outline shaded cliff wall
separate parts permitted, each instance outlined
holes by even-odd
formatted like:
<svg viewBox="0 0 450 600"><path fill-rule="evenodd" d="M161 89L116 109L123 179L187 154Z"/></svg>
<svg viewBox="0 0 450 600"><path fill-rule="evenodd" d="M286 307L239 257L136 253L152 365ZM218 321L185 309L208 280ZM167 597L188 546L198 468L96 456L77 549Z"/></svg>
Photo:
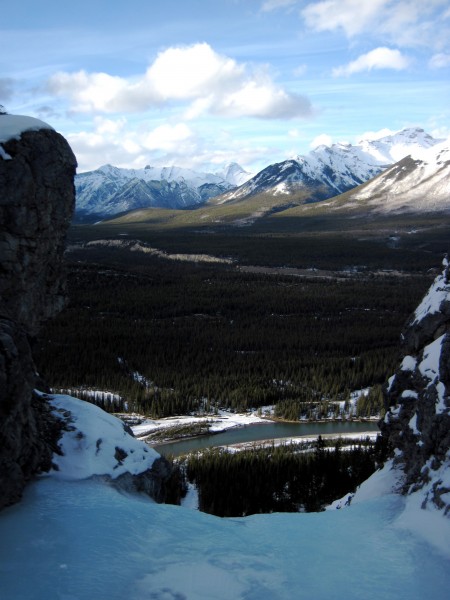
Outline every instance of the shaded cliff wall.
<svg viewBox="0 0 450 600"><path fill-rule="evenodd" d="M30 337L36 334L42 322L54 315L63 307L65 299L62 261L66 234L75 204L74 180L76 161L66 139L38 120L10 115L0 115L0 399L0 508L19 500L26 481L36 473L50 468L52 452L57 449L58 423L52 416L48 405L32 393L37 379L29 343Z"/></svg>
<svg viewBox="0 0 450 600"><path fill-rule="evenodd" d="M403 360L397 372L390 378L386 396L387 404L390 408L379 427L394 449L394 463L404 471L403 493L409 493L422 490L424 508L429 502L436 508L442 510L450 517L450 311L450 268L446 258L443 271L436 279L406 326L402 336Z"/></svg>

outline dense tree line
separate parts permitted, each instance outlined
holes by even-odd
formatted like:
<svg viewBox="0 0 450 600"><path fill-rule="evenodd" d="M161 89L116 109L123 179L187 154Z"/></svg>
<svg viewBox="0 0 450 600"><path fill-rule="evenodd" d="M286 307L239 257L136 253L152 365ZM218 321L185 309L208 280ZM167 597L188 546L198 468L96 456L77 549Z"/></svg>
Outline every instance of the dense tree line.
<svg viewBox="0 0 450 600"><path fill-rule="evenodd" d="M43 330L36 344L35 353L39 372L52 387L59 389L93 389L117 394L123 399L115 402L101 401L106 409L138 411L156 416L164 416L223 406L238 410L272 404L279 404L279 415L289 419L288 414L300 414L312 404L346 400L349 391L384 382L397 364L399 334L406 319L428 286L430 281L421 276L411 276L400 280L394 277L352 278L342 281L241 273L232 267L204 266L172 262L146 256L132 256L118 250L104 249L95 254L96 262L92 264L92 254L80 254L86 261L69 264L69 306ZM366 407L360 411L362 417L372 412Z"/></svg>
<svg viewBox="0 0 450 600"><path fill-rule="evenodd" d="M327 448L323 439L319 435L313 451L299 450L296 445L274 446L231 453L223 449L213 449L190 456L184 461L188 480L197 486L200 510L222 517L243 516L256 513L310 511L320 511L326 505L352 491L372 474L385 457L384 443L380 437L374 445L367 440L356 443L349 449L341 450L342 441L333 442L333 448Z"/></svg>

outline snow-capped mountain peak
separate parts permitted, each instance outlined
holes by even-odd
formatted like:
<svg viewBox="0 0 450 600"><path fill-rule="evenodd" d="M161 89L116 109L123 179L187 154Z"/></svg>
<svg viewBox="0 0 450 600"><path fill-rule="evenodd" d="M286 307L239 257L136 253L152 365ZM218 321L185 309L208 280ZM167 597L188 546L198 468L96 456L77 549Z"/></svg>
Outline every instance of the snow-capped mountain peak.
<svg viewBox="0 0 450 600"><path fill-rule="evenodd" d="M340 142L330 145L320 145L306 155L299 155L285 161L269 166L236 190L231 191L224 196L224 201L241 199L264 192L276 195L280 193L289 194L302 192L307 202L323 200L347 191L371 179L396 162L409 155L418 159L429 149L443 141L434 139L421 128L409 128L398 132L380 137L365 137L355 145L345 142Z"/></svg>
<svg viewBox="0 0 450 600"><path fill-rule="evenodd" d="M171 208L190 208L203 203L212 198L240 185L252 176L236 163L231 163L218 173L208 173L175 166L155 167L148 165L142 169L120 168L107 164L94 171L77 174L75 181L77 201L76 212L79 219L85 219L112 216L121 212L142 208L156 207Z"/></svg>

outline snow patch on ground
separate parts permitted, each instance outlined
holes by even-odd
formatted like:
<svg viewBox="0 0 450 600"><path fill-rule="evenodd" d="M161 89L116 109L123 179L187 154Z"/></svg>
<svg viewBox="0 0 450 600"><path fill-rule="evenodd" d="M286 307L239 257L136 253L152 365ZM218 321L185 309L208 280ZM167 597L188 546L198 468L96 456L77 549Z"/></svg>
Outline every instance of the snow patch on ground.
<svg viewBox="0 0 450 600"><path fill-rule="evenodd" d="M146 419L140 424L131 427L134 434L137 438L143 438L158 431L162 431L174 427L186 426L205 422L209 423L209 432L216 433L232 428L241 427L258 423L265 423L268 421L260 417L255 413L244 413L240 414L219 410L217 415L212 414L208 414L204 416L187 416L169 417L161 419Z"/></svg>
<svg viewBox="0 0 450 600"><path fill-rule="evenodd" d="M443 302L450 299L450 286L444 282L444 274L440 274L434 281L429 290L419 305L416 309L414 314L415 318L414 322L418 323L429 314L433 314L439 312Z"/></svg>
<svg viewBox="0 0 450 600"><path fill-rule="evenodd" d="M50 397L49 403L54 408L54 414L63 420L68 421L67 430L63 432L59 445L62 455L54 455L53 460L55 467L49 475L58 479L73 480L85 479L97 475L108 475L114 479L126 472L136 475L151 468L155 459L159 458L159 454L148 446L132 437L126 430L123 422L90 403L63 395L55 395Z"/></svg>

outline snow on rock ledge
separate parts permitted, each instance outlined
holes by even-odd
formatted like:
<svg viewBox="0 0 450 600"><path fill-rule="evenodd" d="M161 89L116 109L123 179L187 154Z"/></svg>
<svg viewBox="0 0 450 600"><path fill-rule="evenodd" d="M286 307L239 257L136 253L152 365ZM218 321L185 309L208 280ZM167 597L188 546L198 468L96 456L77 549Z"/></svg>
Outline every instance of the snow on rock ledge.
<svg viewBox="0 0 450 600"><path fill-rule="evenodd" d="M146 493L158 502L165 501L166 484L171 474L171 465L154 450L135 438L128 426L118 419L92 404L66 395L50 395L45 396L53 409L54 415L64 422L64 430L59 442L60 454L53 455L53 468L49 476L65 480L80 480L97 477L110 481L116 486L127 491L137 491Z"/></svg>
<svg viewBox="0 0 450 600"><path fill-rule="evenodd" d="M38 131L42 129L47 129L54 130L51 126L43 121L29 116L3 114L5 115L0 115L0 142L5 142L11 139L19 140L23 132L30 131Z"/></svg>
<svg viewBox="0 0 450 600"><path fill-rule="evenodd" d="M7 152L5 150L1 144L10 140L20 140L22 133L30 131L38 131L42 129L48 129L53 130L52 127L43 121L29 116L18 115L0 114L0 157L4 160L12 160L13 157Z"/></svg>

